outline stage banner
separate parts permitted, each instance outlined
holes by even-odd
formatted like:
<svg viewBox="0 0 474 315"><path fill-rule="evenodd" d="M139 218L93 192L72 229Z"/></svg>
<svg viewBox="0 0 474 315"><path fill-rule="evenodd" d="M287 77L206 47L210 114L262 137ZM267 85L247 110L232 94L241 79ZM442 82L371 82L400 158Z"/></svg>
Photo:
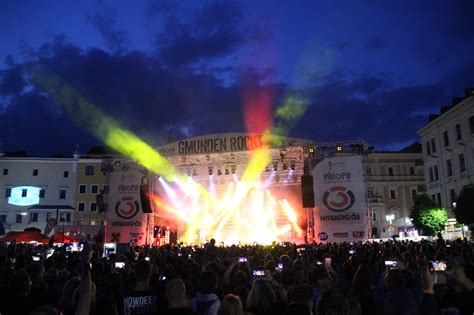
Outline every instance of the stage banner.
<svg viewBox="0 0 474 315"><path fill-rule="evenodd" d="M149 234L153 232L146 228L153 216L143 213L141 208L140 193L140 186L143 175L138 171L131 168L126 170L117 170L111 173L109 196L108 195L109 208L106 214L106 242L111 243L128 243L133 240L137 245L143 245L150 244L152 240L146 237L147 229Z"/></svg>
<svg viewBox="0 0 474 315"><path fill-rule="evenodd" d="M362 156L341 156L337 157L326 158L316 165L312 172L314 181L315 199L314 219L316 240L322 242L344 242L363 241L367 239L367 209L365 199L365 186L363 173Z"/></svg>

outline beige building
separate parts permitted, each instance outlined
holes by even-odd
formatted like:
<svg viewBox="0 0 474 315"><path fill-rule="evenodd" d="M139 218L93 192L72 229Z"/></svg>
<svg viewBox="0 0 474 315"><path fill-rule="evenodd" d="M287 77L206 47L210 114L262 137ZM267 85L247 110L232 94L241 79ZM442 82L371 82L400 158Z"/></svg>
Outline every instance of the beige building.
<svg viewBox="0 0 474 315"><path fill-rule="evenodd" d="M425 191L424 181L423 162L421 150L421 145L416 143L400 151L392 152L374 152L367 155L364 159L365 165L367 172L366 181L368 194L367 195L367 204L369 209L369 213L372 218L372 233L375 238L383 237L388 237L402 232L406 236L413 234L413 229L408 218L416 196Z"/></svg>
<svg viewBox="0 0 474 315"><path fill-rule="evenodd" d="M83 233L90 234L96 234L99 228L96 226L102 226L105 222L105 212L108 208L108 199L110 180L110 169L116 156L109 152L105 149L100 147L94 147L86 154L81 155L76 153L75 157L77 161L75 193L75 206L76 210L74 216L75 230L79 230ZM104 207L102 213L97 202L97 197L100 193L103 197Z"/></svg>
<svg viewBox="0 0 474 315"><path fill-rule="evenodd" d="M474 88L466 90L465 98L457 98L453 99L452 106L442 106L440 115L430 115L428 123L417 131L422 140L425 178L427 189L427 194L445 209L450 209L454 200L459 194L463 187L468 184L474 182ZM448 210L448 217L453 218L453 212Z"/></svg>

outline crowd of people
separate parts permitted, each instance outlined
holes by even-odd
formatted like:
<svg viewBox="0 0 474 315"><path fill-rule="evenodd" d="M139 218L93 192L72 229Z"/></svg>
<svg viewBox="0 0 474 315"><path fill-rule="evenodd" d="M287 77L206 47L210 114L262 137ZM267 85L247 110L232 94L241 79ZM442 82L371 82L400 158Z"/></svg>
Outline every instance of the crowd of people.
<svg viewBox="0 0 474 315"><path fill-rule="evenodd" d="M155 314L228 314L281 315L300 314L329 315L342 314L474 314L474 244L467 240L446 241L440 238L435 241L400 241L316 244L295 245L290 243L244 246L216 246L214 239L204 246L167 245L159 247L130 246L122 253L104 255L100 246L84 241L82 251L69 251L67 246L37 245L18 243L0 244L0 314L118 314L122 315Z"/></svg>

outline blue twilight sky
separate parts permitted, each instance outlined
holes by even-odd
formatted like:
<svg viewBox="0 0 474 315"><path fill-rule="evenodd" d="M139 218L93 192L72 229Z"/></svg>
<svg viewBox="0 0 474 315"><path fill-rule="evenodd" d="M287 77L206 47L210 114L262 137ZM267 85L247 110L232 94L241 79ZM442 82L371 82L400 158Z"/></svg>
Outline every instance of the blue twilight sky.
<svg viewBox="0 0 474 315"><path fill-rule="evenodd" d="M290 135L324 141L360 139L368 141L378 149L399 149L417 140L416 130L426 122L428 114L438 112L440 106L450 104L453 97L462 96L466 88L474 86L474 1L371 1L128 1L32 1L2 0L0 6L0 137L6 151L25 150L34 155L71 154L77 144L82 152L102 141L95 138L67 113L60 104L56 104L31 79L30 66L43 65L62 78L98 107L154 146L163 144L170 124L176 137L180 138L211 133L249 131L248 115L261 112L258 106L269 107L273 111L290 95L301 97L307 106L306 112L290 131Z"/></svg>

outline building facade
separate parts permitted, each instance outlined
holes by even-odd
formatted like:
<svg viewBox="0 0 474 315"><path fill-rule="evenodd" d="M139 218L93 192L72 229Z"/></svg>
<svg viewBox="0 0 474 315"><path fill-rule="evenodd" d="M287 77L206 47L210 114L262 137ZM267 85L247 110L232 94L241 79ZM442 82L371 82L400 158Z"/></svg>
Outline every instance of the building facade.
<svg viewBox="0 0 474 315"><path fill-rule="evenodd" d="M366 171L367 195L367 203L371 218L372 232L372 236L376 238L383 238L402 233L405 236L412 236L414 231L408 218L416 196L425 191L425 184L423 166L423 160L421 150L421 146L415 144L405 149L397 152L377 152L369 153L364 159Z"/></svg>
<svg viewBox="0 0 474 315"><path fill-rule="evenodd" d="M75 205L76 169L76 161L72 158L48 158L14 157L0 156L0 187L2 191L2 198L0 198L0 219L4 226L6 232L13 231L22 231L26 228L37 228L44 232L47 223L53 218L57 220L59 226L72 225Z"/></svg>
<svg viewBox="0 0 474 315"><path fill-rule="evenodd" d="M108 205L107 201L109 188L110 173L105 171L103 168L103 159L94 157L88 158L79 157L77 161L76 194L75 206L76 210L74 219L74 223L79 226L88 225L104 225L105 215L104 211L107 210ZM102 194L104 202L104 209L99 209L99 206L97 202L97 195Z"/></svg>
<svg viewBox="0 0 474 315"><path fill-rule="evenodd" d="M466 90L465 98L461 99L457 98L453 100L453 105L448 107L442 107L440 115L431 115L428 123L417 131L422 140L425 179L428 195L441 206L446 209L450 218L455 217L451 210L453 202L465 185L474 182L474 89Z"/></svg>

